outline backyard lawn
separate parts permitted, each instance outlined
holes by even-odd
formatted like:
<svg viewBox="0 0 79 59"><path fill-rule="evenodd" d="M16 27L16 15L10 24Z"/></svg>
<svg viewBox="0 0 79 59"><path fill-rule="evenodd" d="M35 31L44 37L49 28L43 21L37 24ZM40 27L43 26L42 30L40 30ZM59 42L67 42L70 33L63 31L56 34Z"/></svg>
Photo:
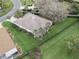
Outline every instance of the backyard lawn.
<svg viewBox="0 0 79 59"><path fill-rule="evenodd" d="M59 34L67 28L68 28L74 24L76 21L77 23L77 19L75 18L68 18L63 21L57 23L49 29L49 30L43 38L45 41L51 39L53 37L54 37Z"/></svg>
<svg viewBox="0 0 79 59"><path fill-rule="evenodd" d="M28 51L36 46L37 46L38 42L33 36L33 35L30 34L24 31L19 28L14 26L15 25L11 25L13 24L7 21L3 23L3 27L4 26L9 29L9 30L12 34L14 38L12 39L16 42L14 43L17 43L20 48L22 48L22 50L24 53Z"/></svg>
<svg viewBox="0 0 79 59"><path fill-rule="evenodd" d="M69 54L68 52L69 50L67 48L67 44L66 44L68 40L73 39L78 39L79 37L79 21L75 18L68 18L68 19L64 21L59 23L52 27L51 28L47 34L44 38L49 41L45 41L47 42L45 43L40 47L41 49L42 55L42 59L79 59L79 55L78 57L79 53L76 52L76 51Z"/></svg>

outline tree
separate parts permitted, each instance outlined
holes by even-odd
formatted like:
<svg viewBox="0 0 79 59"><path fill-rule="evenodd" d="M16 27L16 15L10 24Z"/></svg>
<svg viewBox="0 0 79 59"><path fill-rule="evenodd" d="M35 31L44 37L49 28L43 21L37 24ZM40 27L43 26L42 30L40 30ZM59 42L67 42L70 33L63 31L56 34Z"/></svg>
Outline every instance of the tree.
<svg viewBox="0 0 79 59"><path fill-rule="evenodd" d="M79 14L79 4L77 3L72 3L70 9L70 14Z"/></svg>
<svg viewBox="0 0 79 59"><path fill-rule="evenodd" d="M76 37L71 36L71 38L68 38L67 45L66 43L68 50L69 53L75 52L76 54L78 52L79 54L79 36L74 36Z"/></svg>
<svg viewBox="0 0 79 59"><path fill-rule="evenodd" d="M66 16L67 18L68 12L69 11L65 8L64 7L61 2L58 1L60 0L34 0L35 7L39 9L39 14L42 16L47 18L51 20L55 23L57 21L64 19Z"/></svg>
<svg viewBox="0 0 79 59"><path fill-rule="evenodd" d="M17 11L14 16L14 17L19 18L24 16L23 12L19 11Z"/></svg>
<svg viewBox="0 0 79 59"><path fill-rule="evenodd" d="M2 9L4 5L3 0L0 0L0 6Z"/></svg>
<svg viewBox="0 0 79 59"><path fill-rule="evenodd" d="M8 1L9 3L9 0L0 0L0 6L3 10L4 9L9 7Z"/></svg>

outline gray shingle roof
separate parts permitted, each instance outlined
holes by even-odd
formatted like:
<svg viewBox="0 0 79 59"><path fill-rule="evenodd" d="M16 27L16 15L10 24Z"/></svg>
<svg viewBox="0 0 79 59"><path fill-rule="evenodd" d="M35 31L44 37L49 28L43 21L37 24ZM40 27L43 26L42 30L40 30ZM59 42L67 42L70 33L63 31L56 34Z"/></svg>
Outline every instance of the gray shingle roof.
<svg viewBox="0 0 79 59"><path fill-rule="evenodd" d="M51 21L36 15L29 13L27 13L23 18L19 18L19 19L13 21L13 23L22 28L34 34L35 32L35 30L39 30L40 28L45 29L46 27L50 27L52 24L52 22Z"/></svg>

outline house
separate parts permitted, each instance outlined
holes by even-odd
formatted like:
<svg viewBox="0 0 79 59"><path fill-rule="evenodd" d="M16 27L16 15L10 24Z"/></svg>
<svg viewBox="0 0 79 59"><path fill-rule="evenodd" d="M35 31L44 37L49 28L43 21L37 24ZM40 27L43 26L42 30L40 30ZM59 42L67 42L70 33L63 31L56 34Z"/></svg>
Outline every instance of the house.
<svg viewBox="0 0 79 59"><path fill-rule="evenodd" d="M15 46L13 41L6 29L2 27L0 27L0 59L14 59L14 58L17 54L18 50L17 52L16 46Z"/></svg>
<svg viewBox="0 0 79 59"><path fill-rule="evenodd" d="M43 36L52 24L52 21L49 20L41 17L33 14L31 13L27 13L26 15L21 18L17 18L13 19L12 20L11 22L16 25L23 29L24 29L29 32L33 34L35 38L36 37L40 37Z"/></svg>

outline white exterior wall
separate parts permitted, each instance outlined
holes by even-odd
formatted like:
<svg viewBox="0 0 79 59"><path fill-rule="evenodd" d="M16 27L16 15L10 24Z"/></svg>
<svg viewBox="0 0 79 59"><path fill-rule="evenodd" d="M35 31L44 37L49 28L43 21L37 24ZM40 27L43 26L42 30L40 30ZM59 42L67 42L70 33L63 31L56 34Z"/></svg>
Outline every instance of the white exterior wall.
<svg viewBox="0 0 79 59"><path fill-rule="evenodd" d="M18 51L16 50L18 49L14 48L9 51L5 53L5 55L7 58L11 56Z"/></svg>

